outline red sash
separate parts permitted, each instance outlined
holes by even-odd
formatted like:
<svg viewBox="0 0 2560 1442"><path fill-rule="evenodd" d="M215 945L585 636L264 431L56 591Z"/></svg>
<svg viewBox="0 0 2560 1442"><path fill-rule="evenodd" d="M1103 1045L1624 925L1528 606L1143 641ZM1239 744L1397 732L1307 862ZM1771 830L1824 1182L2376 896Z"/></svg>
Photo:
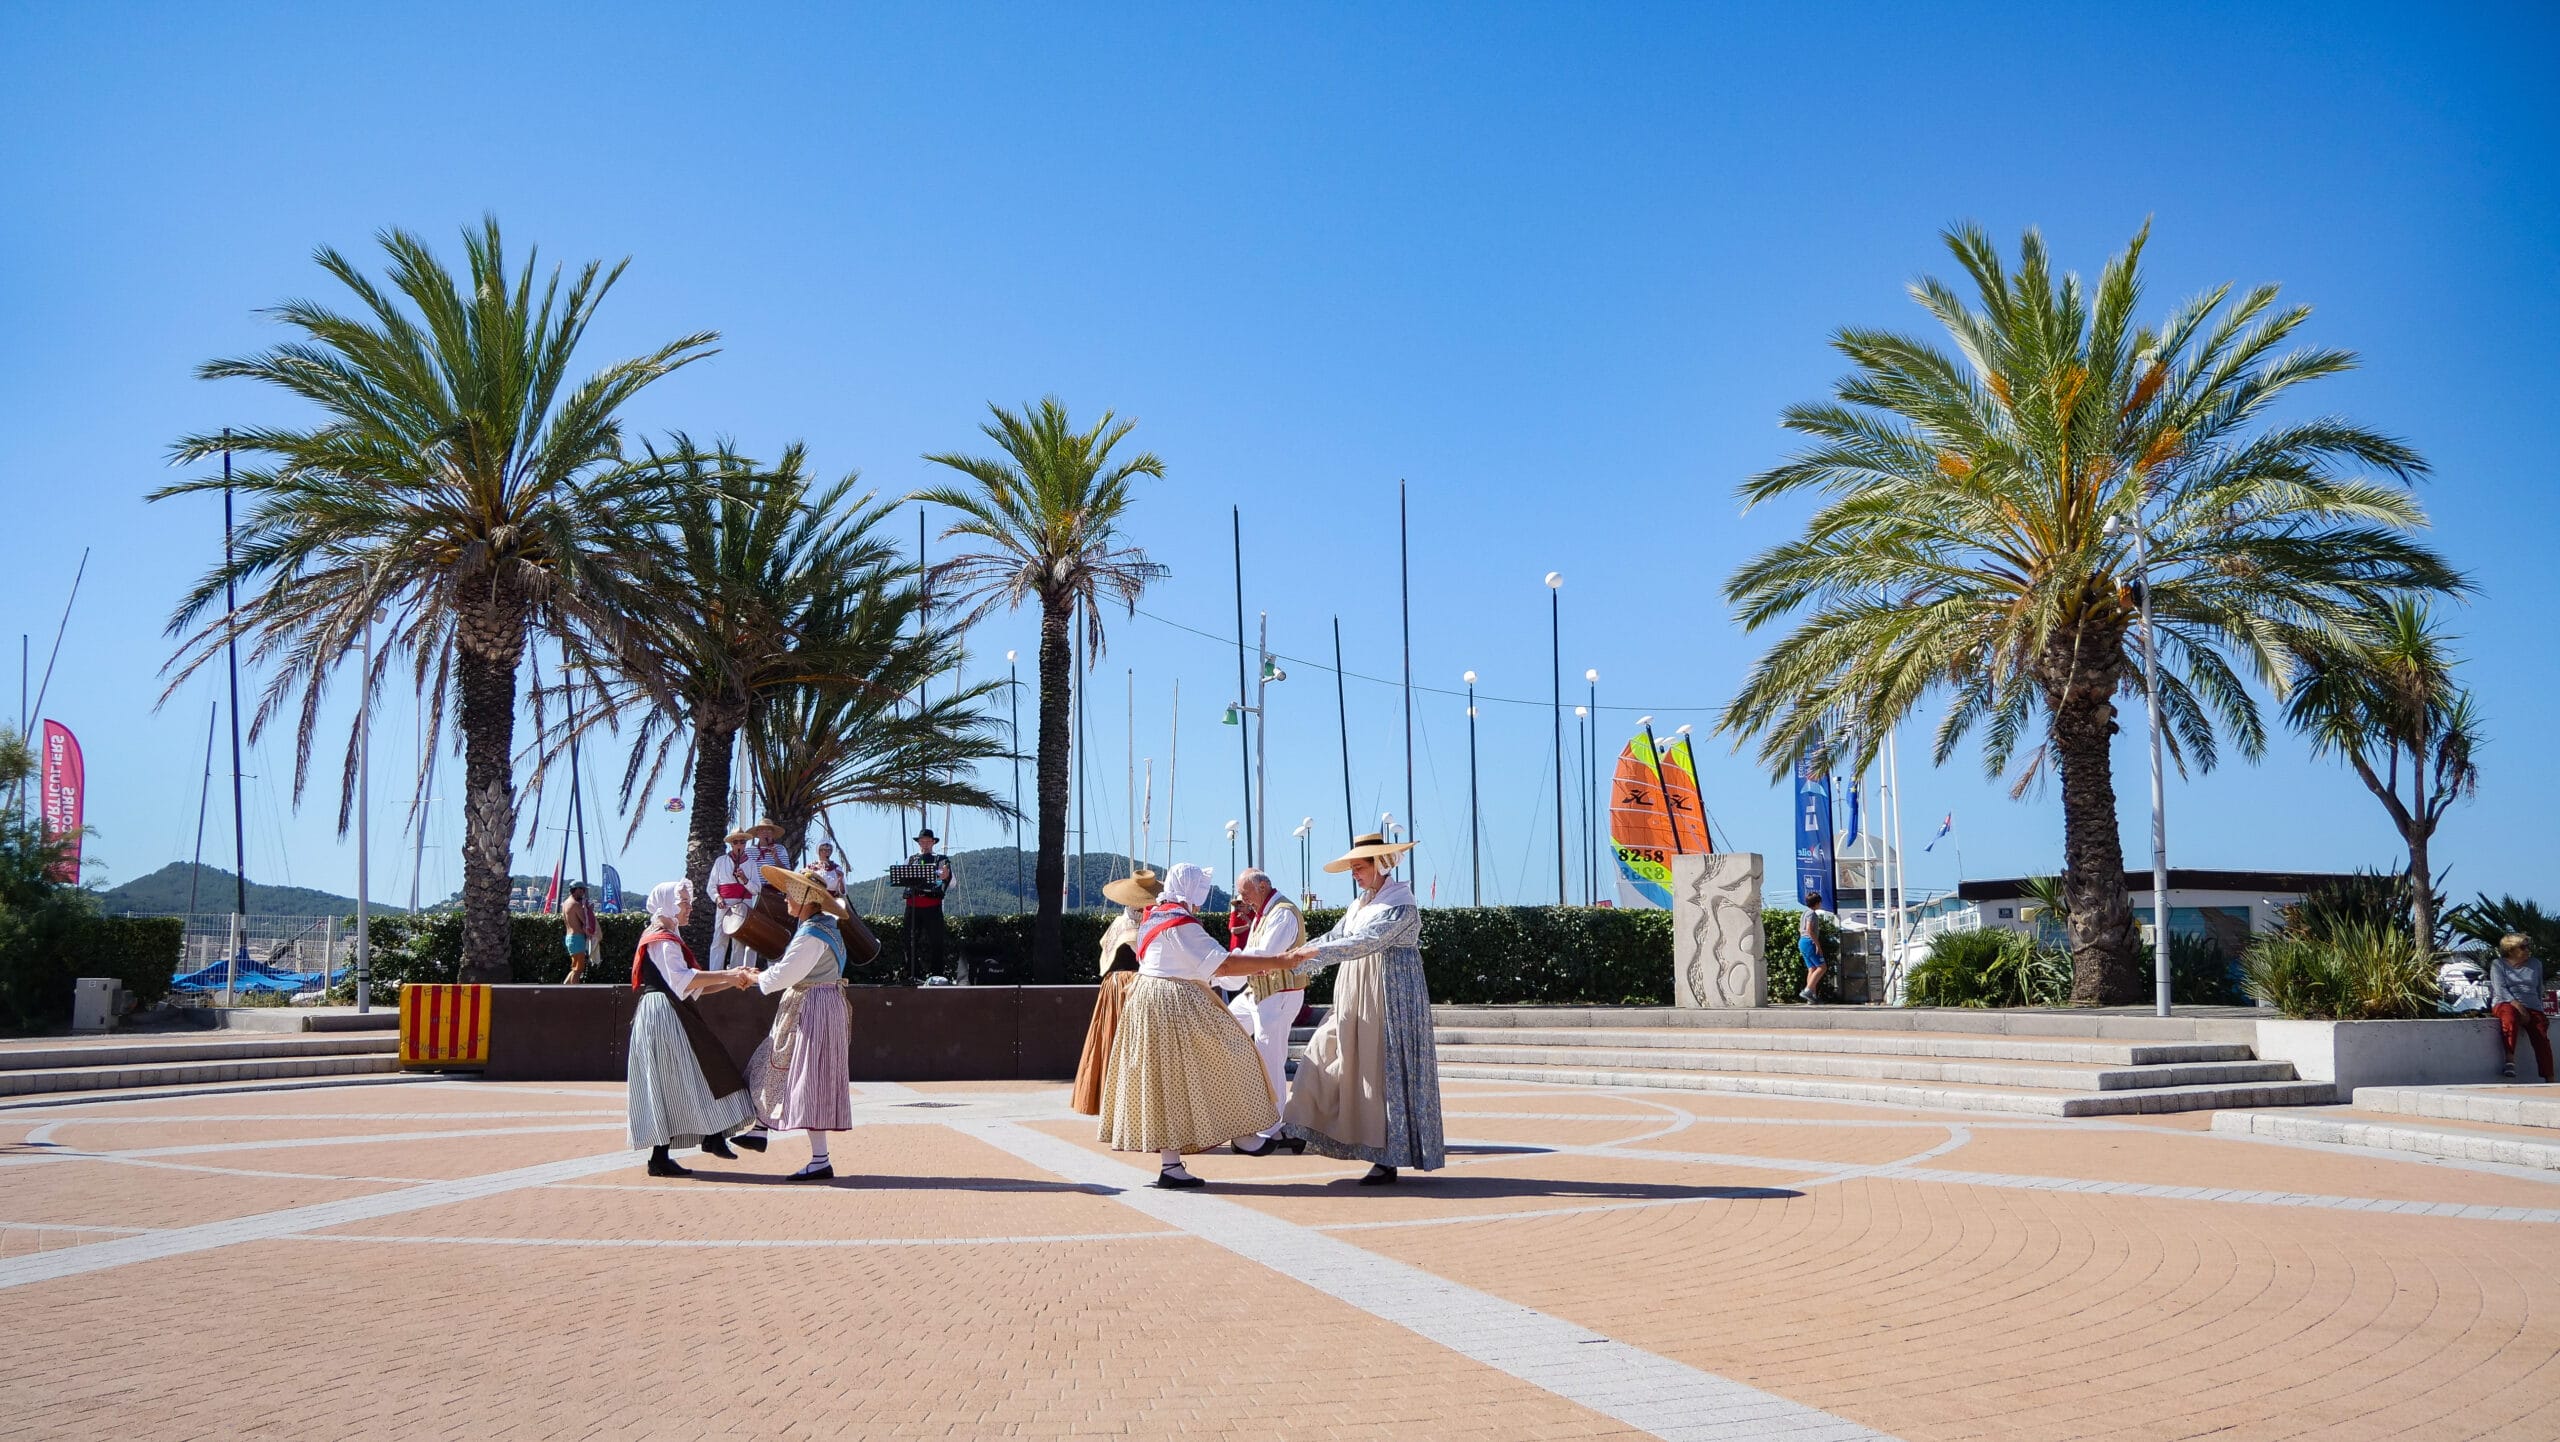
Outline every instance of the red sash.
<svg viewBox="0 0 2560 1442"><path fill-rule="evenodd" d="M1142 933L1134 949L1136 955L1143 959L1148 947L1155 939L1178 926L1185 924L1200 926L1198 919L1177 903L1160 903L1145 914L1151 919L1161 913L1171 913L1166 919L1157 923Z"/></svg>

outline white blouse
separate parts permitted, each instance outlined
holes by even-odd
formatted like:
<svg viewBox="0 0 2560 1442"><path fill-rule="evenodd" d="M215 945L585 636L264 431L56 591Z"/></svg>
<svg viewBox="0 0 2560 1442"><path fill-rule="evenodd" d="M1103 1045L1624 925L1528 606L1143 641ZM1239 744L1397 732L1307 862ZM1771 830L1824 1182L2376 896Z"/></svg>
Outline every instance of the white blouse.
<svg viewBox="0 0 2560 1442"><path fill-rule="evenodd" d="M648 952L649 959L670 988L679 998L690 999L705 986L709 976L687 962L683 947L672 938L651 942Z"/></svg>
<svg viewBox="0 0 2560 1442"><path fill-rule="evenodd" d="M802 981L812 972L832 960L832 951L825 943L813 935L796 934L782 956L758 975L756 985L767 994L779 993Z"/></svg>
<svg viewBox="0 0 2560 1442"><path fill-rule="evenodd" d="M1158 935L1140 954L1139 975L1181 980L1208 981L1226 961L1228 947L1209 935L1204 925L1173 925ZM1137 925L1141 936L1172 919L1172 913L1148 918Z"/></svg>

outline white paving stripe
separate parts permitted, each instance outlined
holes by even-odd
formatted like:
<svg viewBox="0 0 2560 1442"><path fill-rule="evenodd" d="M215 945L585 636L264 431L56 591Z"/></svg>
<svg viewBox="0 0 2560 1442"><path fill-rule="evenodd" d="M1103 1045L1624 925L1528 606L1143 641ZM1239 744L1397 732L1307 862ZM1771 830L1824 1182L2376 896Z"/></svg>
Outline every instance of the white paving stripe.
<svg viewBox="0 0 2560 1442"><path fill-rule="evenodd" d="M677 1249L841 1249L981 1246L1102 1242L1186 1238L1191 1234L1175 1230L1003 1236L813 1239L536 1238L501 1236L335 1234L301 1234L290 1240L341 1243L463 1245L471 1246Z"/></svg>
<svg viewBox="0 0 2560 1442"><path fill-rule="evenodd" d="M0 1260L0 1290L248 1242L289 1237L300 1233L481 1198L632 1165L633 1153L617 1150L474 1177L437 1182L415 1187Z"/></svg>
<svg viewBox="0 0 2560 1442"><path fill-rule="evenodd" d="M1148 1174L1096 1155L1079 1145L1018 1124L952 1118L949 1125L1064 1179L1119 1188L1118 1202L1571 1402L1672 1442L1741 1442L1765 1438L1891 1442L1887 1435L1825 1412L1639 1349L1587 1329L1238 1204L1195 1193L1156 1191Z"/></svg>

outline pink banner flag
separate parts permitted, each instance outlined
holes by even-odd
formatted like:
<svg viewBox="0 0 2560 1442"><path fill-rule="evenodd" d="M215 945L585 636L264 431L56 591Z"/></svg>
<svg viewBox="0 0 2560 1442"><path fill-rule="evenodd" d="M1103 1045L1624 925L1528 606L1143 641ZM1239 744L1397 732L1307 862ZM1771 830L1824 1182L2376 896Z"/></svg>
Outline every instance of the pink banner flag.
<svg viewBox="0 0 2560 1442"><path fill-rule="evenodd" d="M76 886L79 878L85 774L82 752L74 734L57 722L45 720L42 727L41 788L43 827L49 837L68 839L69 849L62 863L48 873L54 880Z"/></svg>

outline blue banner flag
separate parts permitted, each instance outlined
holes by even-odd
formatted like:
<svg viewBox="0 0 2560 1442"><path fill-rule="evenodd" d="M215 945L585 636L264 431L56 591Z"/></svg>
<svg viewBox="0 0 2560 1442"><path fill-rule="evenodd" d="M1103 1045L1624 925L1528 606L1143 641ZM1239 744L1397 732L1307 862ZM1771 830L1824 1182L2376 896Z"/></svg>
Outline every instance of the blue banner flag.
<svg viewBox="0 0 2560 1442"><path fill-rule="evenodd" d="M601 884L602 894L597 903L598 912L605 914L619 914L622 909L621 903L622 891L618 872L611 864L601 866L602 879Z"/></svg>
<svg viewBox="0 0 2560 1442"><path fill-rule="evenodd" d="M1842 778L1834 776L1835 796L1845 798L1846 820L1838 839L1838 849L1845 852L1858 846L1862 833L1861 792L1858 777Z"/></svg>
<svg viewBox="0 0 2560 1442"><path fill-rule="evenodd" d="M1796 900L1800 903L1810 897L1819 910L1837 910L1830 783L1824 750L1820 745L1809 748L1796 766Z"/></svg>

